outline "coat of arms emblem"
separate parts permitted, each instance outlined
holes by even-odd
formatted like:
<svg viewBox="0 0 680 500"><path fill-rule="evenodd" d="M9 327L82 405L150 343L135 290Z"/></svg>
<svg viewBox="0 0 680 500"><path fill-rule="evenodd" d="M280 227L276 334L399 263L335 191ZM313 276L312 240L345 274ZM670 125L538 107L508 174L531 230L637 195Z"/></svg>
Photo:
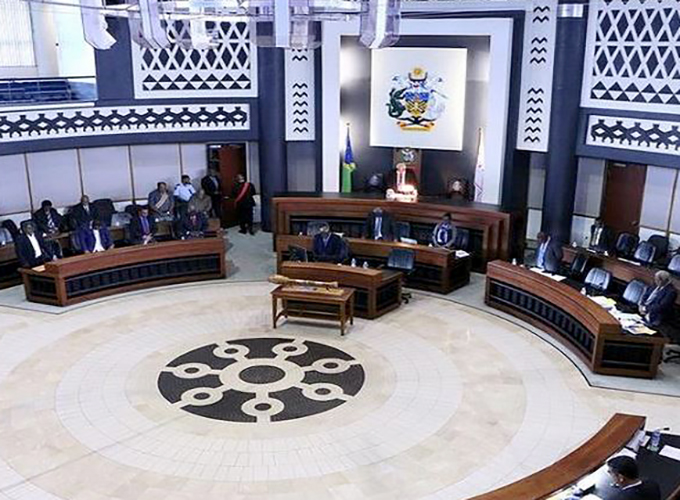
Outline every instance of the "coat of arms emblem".
<svg viewBox="0 0 680 500"><path fill-rule="evenodd" d="M403 130L416 131L430 131L435 127L437 119L441 116L445 109L445 101L447 97L439 90L443 82L442 78L429 74L424 68L416 66L406 76L398 75L393 77L387 105L389 116L397 121L397 125Z"/></svg>

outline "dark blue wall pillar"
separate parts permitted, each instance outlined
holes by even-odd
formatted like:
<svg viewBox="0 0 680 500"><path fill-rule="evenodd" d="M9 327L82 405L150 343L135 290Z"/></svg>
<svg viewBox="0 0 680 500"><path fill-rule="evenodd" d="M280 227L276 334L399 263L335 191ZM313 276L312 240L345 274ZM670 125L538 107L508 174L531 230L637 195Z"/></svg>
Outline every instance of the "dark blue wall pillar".
<svg viewBox="0 0 680 500"><path fill-rule="evenodd" d="M130 43L130 33L127 19L107 17L108 30L117 41L109 50L95 50L95 58L98 94L100 104L105 105L120 101L129 102L134 99L133 72L133 67Z"/></svg>
<svg viewBox="0 0 680 500"><path fill-rule="evenodd" d="M285 135L285 102L284 53L283 49L268 48L258 48L259 138L259 152L262 218L262 230L271 231L271 199L277 192L283 192L287 190L287 167Z"/></svg>
<svg viewBox="0 0 680 500"><path fill-rule="evenodd" d="M587 22L587 8L585 4L573 0L559 4L558 11L549 145L547 159L542 222L542 229L547 232L556 240L566 244L570 237L578 166L576 154L577 135Z"/></svg>

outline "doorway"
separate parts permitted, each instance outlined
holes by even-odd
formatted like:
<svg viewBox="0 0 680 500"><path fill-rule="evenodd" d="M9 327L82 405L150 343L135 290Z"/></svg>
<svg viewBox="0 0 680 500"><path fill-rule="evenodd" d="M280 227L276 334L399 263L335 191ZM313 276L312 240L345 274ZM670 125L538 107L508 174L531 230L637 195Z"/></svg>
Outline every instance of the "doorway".
<svg viewBox="0 0 680 500"><path fill-rule="evenodd" d="M623 232L638 234L646 175L646 165L640 165L609 161L606 166L604 191L601 212L604 223L618 233Z"/></svg>
<svg viewBox="0 0 680 500"><path fill-rule="evenodd" d="M246 143L236 143L234 144L214 144L208 145L208 163L210 168L213 168L219 172L222 189L222 204L221 219L222 227L231 227L237 225L237 219L233 193L236 175L242 174L247 180Z"/></svg>

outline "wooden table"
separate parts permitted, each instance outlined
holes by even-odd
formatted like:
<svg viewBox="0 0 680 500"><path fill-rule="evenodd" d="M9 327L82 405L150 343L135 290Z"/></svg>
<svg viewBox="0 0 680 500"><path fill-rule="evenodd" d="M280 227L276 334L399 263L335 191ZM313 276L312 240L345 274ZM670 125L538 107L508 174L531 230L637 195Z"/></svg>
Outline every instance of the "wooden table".
<svg viewBox="0 0 680 500"><path fill-rule="evenodd" d="M374 269L316 262L282 262L280 274L292 278L336 282L341 286L355 289L355 311L357 316L368 319L374 319L401 306L402 290L402 273L397 271Z"/></svg>
<svg viewBox="0 0 680 500"><path fill-rule="evenodd" d="M458 227L466 229L470 232L470 248L473 258L473 268L477 271L484 272L487 262L496 259L508 259L522 254L524 245L524 219L522 214L504 210L501 206L460 200L453 200L440 197L421 197L417 203L407 203L385 200L384 195L372 195L368 193L292 193L278 195L272 199L274 244L277 236L307 234L307 227L310 222L327 221L334 232L340 232L349 238L361 237L366 217L375 207L380 207L391 214L395 220L409 223L412 237L422 244L430 244L432 231L445 213L451 214L453 223Z"/></svg>
<svg viewBox="0 0 680 500"><path fill-rule="evenodd" d="M594 373L643 378L655 378L666 340L661 334L650 336L624 333L619 322L611 314L575 289L548 277L519 266L500 261L494 261L488 265L485 300L488 305L518 317L546 331L577 354Z"/></svg>
<svg viewBox="0 0 680 500"><path fill-rule="evenodd" d="M386 263L388 255L395 248L412 250L415 254L415 268L413 272L404 276L405 286L446 294L469 283L471 263L471 257L457 258L454 252L446 249L395 242L379 241L360 238L347 238L351 253L359 262L368 261L372 268L376 268ZM278 272L282 273L282 265L289 257L288 247L292 245L305 248L310 252L313 248L313 236L278 235L276 240Z"/></svg>
<svg viewBox="0 0 680 500"><path fill-rule="evenodd" d="M347 321L353 326L354 312L354 289L341 288L342 294L337 295L333 294L294 289L288 286L280 286L271 292L272 298L272 310L273 328L276 329L278 320L281 316L288 317L296 317L338 321L340 326L341 335L345 336L345 330ZM282 301L282 311L278 312L278 300Z"/></svg>
<svg viewBox="0 0 680 500"><path fill-rule="evenodd" d="M104 296L163 285L222 278L226 277L225 242L223 237L164 242L113 249L103 252L70 257L47 263L41 272L35 269L21 269L27 300L34 302L64 306Z"/></svg>

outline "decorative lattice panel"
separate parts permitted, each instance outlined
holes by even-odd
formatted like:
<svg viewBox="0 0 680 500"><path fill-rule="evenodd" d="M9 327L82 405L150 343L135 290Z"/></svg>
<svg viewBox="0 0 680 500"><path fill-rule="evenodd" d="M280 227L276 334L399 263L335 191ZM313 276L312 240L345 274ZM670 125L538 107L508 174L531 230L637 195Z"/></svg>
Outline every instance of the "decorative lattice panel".
<svg viewBox="0 0 680 500"><path fill-rule="evenodd" d="M680 0L592 0L590 13L582 101L583 106L588 107L633 110L649 112L672 113L680 112Z"/></svg>
<svg viewBox="0 0 680 500"><path fill-rule="evenodd" d="M246 130L250 130L250 110L248 104L226 104L222 105L209 104L185 106L133 106L76 108L5 113L0 113L0 143L72 137L147 133Z"/></svg>
<svg viewBox="0 0 680 500"><path fill-rule="evenodd" d="M131 41L131 48L133 57L135 93L135 98L237 97L253 97L257 95L256 47L250 41L251 28L248 22L225 22L217 23L207 22L206 27L214 33L214 47L203 50L188 48L178 41L189 39L189 22L178 21L167 25L168 36L172 43L168 48L159 50L143 48Z"/></svg>
<svg viewBox="0 0 680 500"><path fill-rule="evenodd" d="M290 49L286 50L285 69L286 95L286 141L313 141L315 137L315 110L314 106L315 100L314 87L314 54L313 50Z"/></svg>
<svg viewBox="0 0 680 500"><path fill-rule="evenodd" d="M588 121L586 145L624 149L630 149L641 152L666 154L680 156L680 120L675 121L640 119L595 115L590 115Z"/></svg>
<svg viewBox="0 0 680 500"><path fill-rule="evenodd" d="M546 152L548 148L554 55L556 27L556 14L557 0L535 0L528 3L526 9L522 71L519 123L517 141L517 149Z"/></svg>

